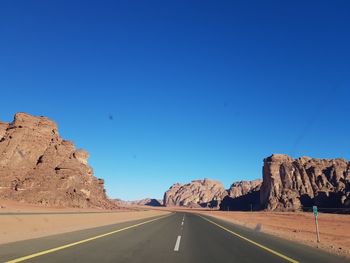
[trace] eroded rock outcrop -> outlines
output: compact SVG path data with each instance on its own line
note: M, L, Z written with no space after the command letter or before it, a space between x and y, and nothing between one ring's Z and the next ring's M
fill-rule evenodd
M49 206L72 207L89 207L112 208L116 206L106 196L104 188L104 181L93 176L92 168L86 163L89 155L85 150L76 150L72 142L64 140L59 136L57 125L52 121L45 117L36 117L23 113L16 113L13 123L0 123L0 199L14 200Z
M224 198L220 205L220 209L223 210L235 211L235 210L239 211L258 210L260 209L260 188L262 183L261 179L250 181L241 181L233 183L228 191L228 195Z
M122 206L150 206L157 207L162 206L163 201L158 199L148 198L143 198L145 199L130 201L126 201L119 199L118 199L113 200Z
M294 159L286 155L275 154L265 159L263 169L263 181L260 192L260 200L262 207L268 210L297 210L314 205L321 207L338 208L350 208L350 166L349 162L343 159L314 159L307 157L303 157Z
M133 201L132 204L140 206L153 206L155 207L162 206L162 200L155 199L151 198L144 198L146 199L136 200L138 201Z
M223 199L227 194L227 192L221 182L207 179L202 180L193 180L191 183L183 185L178 183L171 186L169 190L166 193L165 191L163 203L166 206L172 206L197 207L210 207L214 208L218 207Z
M233 198L235 198L246 195L254 191L259 191L262 183L262 180L260 179L255 179L257 180L247 181L241 181L233 183L228 191L228 195Z

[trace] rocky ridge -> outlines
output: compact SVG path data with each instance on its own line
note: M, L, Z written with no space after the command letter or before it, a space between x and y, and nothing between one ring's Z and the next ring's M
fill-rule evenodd
M17 113L11 123L0 122L0 199L19 201L47 206L70 207L78 207L85 208L89 207L106 208L113 208L117 206L107 198L104 188L104 181L93 176L93 170L88 164L88 158L89 154L84 150L77 150L72 142L62 139L59 135L56 123L45 117L35 117L25 113Z
M221 183L213 180L209 185L216 185L213 188L203 181L197 180L185 185L175 184L164 194L164 206L170 206L205 207L216 207L220 206L220 210L235 210L246 211L250 210L285 211L291 211L308 210L315 205L326 212L341 212L346 213L350 212L350 163L343 159L320 159L305 157L294 159L287 155L279 154L274 154L264 160L263 173L263 179L251 181L242 181L233 183L229 189L225 191Z
M220 205L220 209L227 211L227 210L232 211L238 210L241 211L253 210L255 211L260 209L260 189L262 182L261 178L256 180L248 181L244 181L234 182L228 190L228 195L225 197Z
M307 157L302 157L295 160L287 155L275 154L264 160L263 173L263 181L260 192L260 202L263 209L272 210L298 210L315 205L326 208L350 208L350 163L343 159L318 159Z
M171 206L196 207L209 207L213 208L218 207L223 199L227 194L227 192L224 187L220 182L208 179L202 180L194 180L190 183L182 185L177 183L171 186L168 191L165 192L163 202L164 206Z
M114 201L118 203L121 206L150 206L157 207L162 206L163 200L148 198L143 198L145 199L130 201L126 201L119 199L114 199Z
M233 183L228 191L228 195L232 198L237 198L248 194L252 192L259 191L262 183L262 180L260 179L255 179L257 180L247 181L243 181L235 182Z

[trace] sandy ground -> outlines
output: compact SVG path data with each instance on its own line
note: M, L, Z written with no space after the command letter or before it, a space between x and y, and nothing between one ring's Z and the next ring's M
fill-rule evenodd
M141 219L168 214L170 212L159 210L131 209L123 209L112 211L108 210L88 209L46 208L29 205L12 203L6 203L0 202L3 208L0 209L0 244L8 243L22 240L29 239L90 228ZM74 214L64 214L69 213L74 212Z
M95 208L67 208L61 207L63 208L55 207L47 207L20 202L4 200L0 200L0 215L4 213L20 213L24 212L25 213L29 212L30 213L40 213L53 212L57 213L62 212L101 212L101 211L105 212L111 211L109 212L115 211L128 210L126 211L135 210L140 210L140 207L122 207L115 210L107 210Z
M315 224L313 213L271 212L235 212L213 211L203 211L197 210L196 213L202 213L248 227L255 229L284 238L327 250L329 252L345 256L350 258L350 215L328 214L320 213L318 217L321 243L316 243Z

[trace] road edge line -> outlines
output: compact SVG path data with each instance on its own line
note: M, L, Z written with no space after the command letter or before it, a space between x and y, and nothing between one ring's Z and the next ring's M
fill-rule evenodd
M116 230L103 234L98 235L90 238L85 239L75 242L64 245L54 248L46 250L41 251L36 253L21 257L12 260L6 261L4 262L7 263L15 263L20 262L51 253L71 247L81 244L85 243L104 237L120 232L140 226L149 223L162 219L174 214L175 213L172 213L167 215L159 217L143 222L133 225L120 229Z
M263 245L256 242L237 233L229 229L206 218L200 215L198 215L198 216L207 221L228 232L234 235L235 236L240 238L256 246L273 254L284 259L289 262L294 263L299 263L299 261L293 259L278 252Z

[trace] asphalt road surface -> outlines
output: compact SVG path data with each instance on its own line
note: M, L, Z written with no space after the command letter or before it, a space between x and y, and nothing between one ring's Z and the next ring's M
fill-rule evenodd
M349 260L329 254L318 249L309 247L261 233L258 229L252 230L216 219L209 217L203 217L194 214L177 212L166 216L123 223L63 234L12 243L0 246L0 262L7 262L122 262L131 263L144 262L148 263L203 262L217 263L224 262L264 262L268 263L283 262L308 262L312 263L331 262L350 262Z

